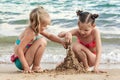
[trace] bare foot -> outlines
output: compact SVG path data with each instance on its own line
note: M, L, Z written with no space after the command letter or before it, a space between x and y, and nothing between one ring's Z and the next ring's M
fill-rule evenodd
M44 72L42 71L44 70L39 67L34 67L33 66L32 71L36 73L39 73Z
M93 69L90 67L84 67L85 71L88 72L93 72Z
M26 74L29 73L35 73L31 70L23 70L22 72Z
M89 67L88 67L84 69L88 72L93 70Z
M24 70L21 71L24 73L33 73L33 71L28 67L24 67Z

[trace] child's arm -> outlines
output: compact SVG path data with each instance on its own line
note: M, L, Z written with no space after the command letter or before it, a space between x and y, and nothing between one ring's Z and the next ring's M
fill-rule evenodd
M95 32L95 36L96 46L96 53L97 51L96 55L96 59L94 69L95 72L100 72L98 70L99 62L100 64L101 52L101 40L100 33L96 28Z
M40 34L44 36L52 41L56 42L61 44L62 43L64 42L58 37L52 34L47 33L49 32L42 31Z
M62 38L65 37L66 32L60 32L58 35L58 37Z
M59 35L58 36L62 38L63 36L65 38L65 42L68 44L71 44L72 42L72 36L75 36L78 30L79 29L74 29L72 30L67 32L63 32L59 33Z
M66 36L67 33L71 33L73 36L77 33L75 32L79 29L74 29L72 30L67 32L63 32L65 31L59 33L58 36L58 37L62 38Z

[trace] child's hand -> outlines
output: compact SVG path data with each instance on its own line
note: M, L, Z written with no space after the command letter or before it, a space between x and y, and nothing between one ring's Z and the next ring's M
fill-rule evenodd
M71 33L68 32L65 36L65 41L66 45L71 45L72 41L72 37Z
M66 50L68 47L66 44L66 42L62 41L62 43L61 43Z
M21 72L26 73L33 73L33 71L31 70L24 70Z
M69 44L70 46L72 42L72 36L70 32L65 33L67 32L62 32L58 34L58 37L62 37L60 38L65 37L64 41L61 42L65 49L67 49Z
M65 32L61 32L58 34L58 38L59 37L61 38L65 36Z
M23 68L25 69L21 72L26 73L33 73L33 71L28 67L29 68Z

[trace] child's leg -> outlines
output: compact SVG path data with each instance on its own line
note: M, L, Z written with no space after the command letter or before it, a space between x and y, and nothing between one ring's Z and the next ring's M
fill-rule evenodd
M33 65L32 69L36 72L41 72L42 70L40 67L40 62L45 49L47 44L47 41L43 38L41 39L37 41L36 40L36 44L40 44L36 51L35 57L34 58Z
M81 50L81 46L77 43L76 45L76 43L72 45L74 46L72 47L73 51L77 57L79 61L79 62L83 62L84 67L87 69L89 68L87 57L87 56L84 51Z
M43 38L39 38L41 39L36 40L32 45L26 52L25 56L27 61L30 67L33 63L33 68L32 69L36 68L34 69L39 69L40 65L40 62L44 51L47 44L46 40Z
M88 63L90 67L94 66L95 64L96 59L96 55L89 50L89 49L82 45L82 49L86 54L88 59Z
M73 44L73 51L79 56L80 60L82 55L81 56L79 51L82 51L86 54L87 58L87 62L90 67L93 66L94 66L96 57L96 55L92 53L89 49L77 42ZM85 56L84 54L84 56L83 59ZM85 59L84 61L86 61ZM86 64L85 62L84 64Z

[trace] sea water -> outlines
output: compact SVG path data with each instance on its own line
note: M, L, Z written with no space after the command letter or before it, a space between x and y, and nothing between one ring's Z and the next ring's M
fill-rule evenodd
M29 14L31 10L38 6L42 6L47 10L50 15L52 21L50 26L49 24L47 31L55 35L62 31L68 31L74 28L77 28L77 22L78 18L76 14L76 10L80 9L81 10L99 14L99 16L96 20L96 27L100 30L102 42L102 49L101 63L110 63L110 64L114 63L119 64L120 62L120 0L0 0L0 62L12 63L10 61L10 56L13 52L13 50L14 44L9 44L10 37L17 36L26 28L28 24ZM55 63L63 60L66 54L66 50L60 45L54 43L50 43L52 44L48 45L42 58L42 62L46 62ZM1 41L2 39L2 37L6 37L7 41L8 42L4 42L10 45L2 45L5 44Z

